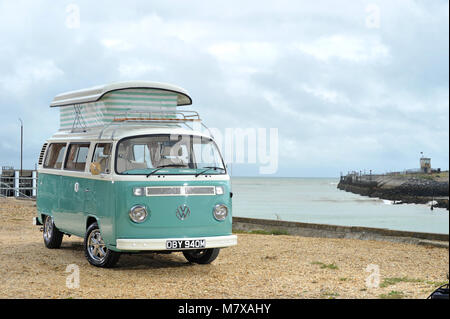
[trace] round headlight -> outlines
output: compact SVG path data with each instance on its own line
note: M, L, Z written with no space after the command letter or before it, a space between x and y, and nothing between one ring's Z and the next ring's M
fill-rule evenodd
M215 206L213 211L213 215L216 220L220 221L224 220L227 216L228 214L228 210L227 206L222 204L219 204Z
M144 222L147 217L148 214L146 209L145 206L141 205L136 205L132 207L129 213L130 218L133 222L137 223L141 223Z

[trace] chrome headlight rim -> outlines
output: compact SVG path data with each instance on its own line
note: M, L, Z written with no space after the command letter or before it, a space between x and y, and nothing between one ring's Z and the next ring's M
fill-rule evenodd
M135 205L130 209L129 214L130 220L135 223L138 224L142 223L147 220L149 214L146 206L138 204L139 205ZM143 211L143 217L137 218L136 219L136 214L138 210Z
M213 214L214 218L218 221L223 221L227 218L229 209L228 209L227 205L223 204L218 204L214 206L213 210ZM225 209L225 213L222 213L218 214L218 212L222 210L222 212L224 208Z

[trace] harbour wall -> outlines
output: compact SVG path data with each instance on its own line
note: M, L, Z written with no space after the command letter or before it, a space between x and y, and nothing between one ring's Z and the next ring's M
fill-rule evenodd
M448 180L444 181L437 181L430 178L419 178L412 176L384 175L365 175L361 176L352 174L341 177L339 182L337 188L346 191L365 196L381 198L394 201L396 203L407 203L426 204L432 201L435 201L434 207L446 208L448 211L449 205L449 184Z
M392 230L380 228L374 228L354 226L344 226L296 222L238 217L233 217L233 231L254 232L262 231L267 233L292 235L306 237L333 238L340 238L397 242L445 248L449 247L449 234L442 234L418 232Z

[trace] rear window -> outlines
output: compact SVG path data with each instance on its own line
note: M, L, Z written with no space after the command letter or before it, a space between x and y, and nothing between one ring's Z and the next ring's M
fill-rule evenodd
M53 143L49 145L45 160L43 166L45 168L56 169L60 169L64 158L64 154L66 149L66 144L64 143Z
M79 171L84 171L85 169L87 158L88 153L90 144L88 143L75 143L69 145L68 153L67 158L64 169L68 170Z

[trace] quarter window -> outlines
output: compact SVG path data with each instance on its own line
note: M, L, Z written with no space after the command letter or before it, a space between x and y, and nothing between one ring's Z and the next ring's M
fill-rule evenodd
M64 143L52 143L49 147L46 156L43 167L46 168L55 169L59 169L61 168L66 148L66 144Z
M79 143L75 144L70 144L68 151L68 154L64 169L68 170L79 171L84 171L85 169L89 147L90 144Z

